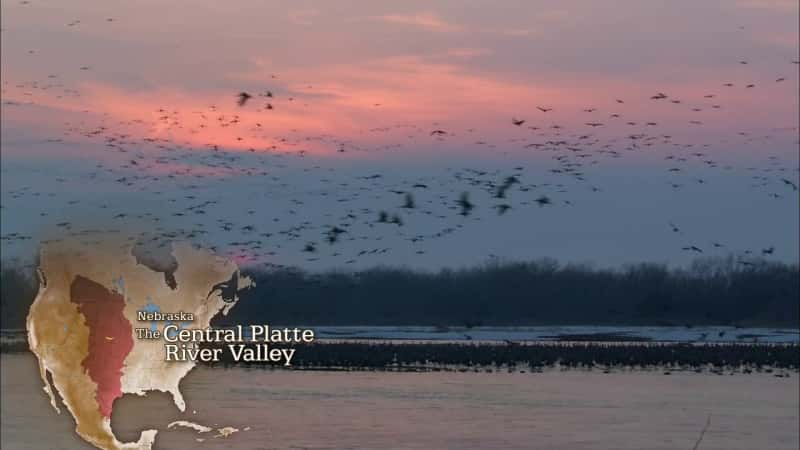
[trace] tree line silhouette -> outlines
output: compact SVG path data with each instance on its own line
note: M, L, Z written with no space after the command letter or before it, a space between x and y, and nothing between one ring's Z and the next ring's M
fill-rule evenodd
M256 287L240 293L241 302L213 325L264 323L280 325L415 325L442 326L525 325L716 325L749 326L759 325L800 327L800 271L797 264L751 260L745 265L734 257L697 259L686 268L671 268L662 264L642 263L615 269L597 268L589 264L561 264L551 258L528 262L491 262L479 266L455 270L423 271L406 268L380 267L359 271L334 270L316 273L293 268L243 270L256 281ZM0 316L3 328L23 328L28 308L36 293L37 283L32 273L12 264L5 264L1 271Z

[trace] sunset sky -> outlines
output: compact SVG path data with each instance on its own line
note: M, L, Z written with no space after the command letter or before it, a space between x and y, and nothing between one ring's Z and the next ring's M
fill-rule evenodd
M40 240L86 229L126 229L177 233L248 263L268 262L318 268L388 264L430 268L474 264L493 258L520 260L544 257L610 266L642 261L683 264L700 255L798 261L798 1L787 0L619 1L438 1L161 2L2 0L2 248L5 255L28 257ZM466 191L475 207L468 216L460 215L456 200ZM381 210L402 216L403 225L375 223ZM509 175L519 180L503 199L494 194ZM326 243L327 229L344 226L340 243ZM417 208L402 208L405 192L413 192ZM253 95L242 107L236 104L240 91ZM495 209L503 203L511 208L500 216ZM536 203L544 195L552 204Z

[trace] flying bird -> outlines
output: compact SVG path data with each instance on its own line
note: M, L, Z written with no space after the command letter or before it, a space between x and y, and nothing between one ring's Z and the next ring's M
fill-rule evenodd
M245 105L250 98L252 98L252 96L248 93L243 91L238 94L238 96L237 105L241 107Z
M406 193L405 195L405 199L404 203L402 207L407 209L411 209L415 208L415 203L413 195L410 193Z
M498 215L502 215L506 213L510 208L511 210L511 206L507 204L499 204L495 206L496 211L497 209Z
M540 207L543 206L552 204L552 202L550 198L544 195L539 197L535 200Z
M456 202L461 209L460 215L467 217L475 206L469 199L469 194L466 192L462 192L458 201Z

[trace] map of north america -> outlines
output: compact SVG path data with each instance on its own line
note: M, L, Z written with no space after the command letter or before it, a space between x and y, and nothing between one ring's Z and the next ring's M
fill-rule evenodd
M215 315L228 313L238 300L237 291L251 287L250 279L240 275L237 266L232 262L185 243L171 243L169 272L137 258L134 243L80 243L73 240L47 243L41 250L39 271L40 287L27 319L29 347L37 358L44 389L56 411L61 412L55 393L75 420L77 435L97 447L106 450L129 449L152 449L157 430L142 430L137 442L120 442L111 429L111 417L115 400L126 394L144 395L150 390L170 393L175 405L181 411L186 410L186 402L179 389L180 380L196 365L193 361L165 362L163 341L135 339L134 328L151 326L137 322L137 311L155 307L164 312L183 312L193 314L193 328L207 328ZM236 293L218 289L221 285L236 286Z

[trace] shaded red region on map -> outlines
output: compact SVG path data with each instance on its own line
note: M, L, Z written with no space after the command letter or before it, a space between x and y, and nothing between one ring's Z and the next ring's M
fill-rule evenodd
M77 304L79 310L83 315L90 331L89 338L88 355L81 363L97 386L96 398L101 414L106 417L110 417L114 400L122 395L121 388L121 377L124 360L133 348L132 326L123 314L124 300L122 296L85 277L77 276L71 285L70 292L71 301Z

